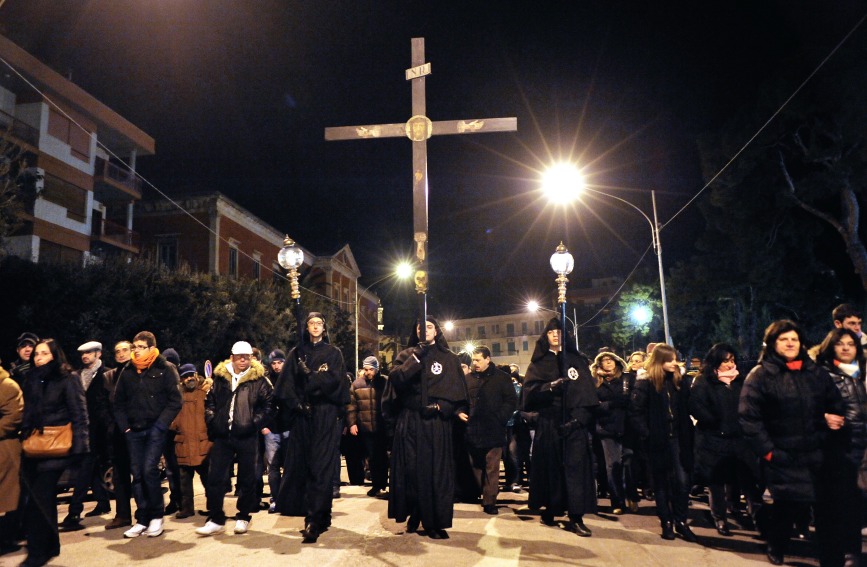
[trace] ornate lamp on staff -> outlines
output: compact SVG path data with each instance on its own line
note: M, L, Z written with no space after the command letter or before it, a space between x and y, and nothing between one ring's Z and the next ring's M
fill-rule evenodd
M296 325L297 339L300 343L302 334L300 325L301 317L301 307L299 286L298 282L299 274L298 269L303 264L304 254L300 247L287 235L284 238L284 244L278 255L278 261L281 266L288 271L290 282L290 296L295 301L294 310Z
M558 355L560 375L561 379L568 376L565 346L567 340L566 333L567 326L566 305L566 285L568 281L567 275L574 269L574 259L561 240L550 260L550 264L553 270L557 275L556 281L558 288L558 304L560 317L561 331L559 350ZM565 391L561 397L562 413L562 424L569 422ZM563 442L564 454L566 449L565 436Z

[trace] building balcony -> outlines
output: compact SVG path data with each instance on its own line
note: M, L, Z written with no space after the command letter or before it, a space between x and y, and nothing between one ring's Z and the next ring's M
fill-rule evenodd
M34 150L38 148L39 142L39 130L36 128L20 120L5 112L0 111L0 131L7 133L12 139L12 141L19 142L28 145Z
M100 242L111 245L139 255L141 248L141 238L138 232L131 230L120 224L94 216L91 240L96 242Z
M94 195L97 200L103 203L118 201L125 201L140 200L142 195L141 181L136 175L125 168L100 158L96 158L94 177Z

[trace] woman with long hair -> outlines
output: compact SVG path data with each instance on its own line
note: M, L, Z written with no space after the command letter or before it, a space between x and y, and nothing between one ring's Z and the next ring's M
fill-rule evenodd
M864 385L865 369L865 359L859 338L853 331L843 328L834 328L820 345L817 360L830 374L844 401L845 421L843 428L829 432L824 448L824 458L817 487L816 516L816 525L822 565L857 565L861 550L861 522L864 509L864 497L857 485L858 470L867 448L867 392Z
M26 567L41 566L60 554L60 543L58 531L56 498L58 481L64 470L73 465L77 457L88 452L88 418L84 391L80 378L71 368L58 344L52 339L48 338L36 343L32 357L33 365L26 376L23 389L24 401L24 412L22 426L22 439L26 439L46 426L57 426L71 423L73 434L72 448L68 456L48 458L23 457L22 489L29 495L24 515L27 536L28 556L22 565Z
M689 391L683 381L675 349L666 344L659 344L653 349L645 366L645 372L638 376L633 390L630 408L630 420L645 447L652 472L657 513L661 523L663 539L672 540L679 534L687 541L693 542L697 539L687 524L689 489L688 476L684 464L689 456L683 446L690 440L692 424L687 410Z
M751 518L755 519L761 505L761 497L757 483L758 463L745 441L738 418L738 404L744 380L737 368L737 352L729 344L719 343L712 346L704 358L701 369L692 386L689 401L690 413L696 421L695 472L700 482L706 483L710 493L710 507L716 530L722 536L731 536L727 520L727 511L729 507L736 511L741 491L745 494L747 507ZM732 488L727 499L727 487Z
M804 515L816 500L816 483L823 456L822 447L829 429L838 431L843 425L843 404L840 394L827 372L810 359L805 349L803 331L794 321L778 320L767 327L764 336L764 346L757 366L752 369L745 380L739 403L739 418L743 432L755 455L760 458L764 480L774 502L767 526L767 559L774 565L782 564L795 519Z

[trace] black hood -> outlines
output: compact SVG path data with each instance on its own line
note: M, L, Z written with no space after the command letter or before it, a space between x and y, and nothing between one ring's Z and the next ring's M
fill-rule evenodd
M310 343L311 340L307 330L307 325L310 319L315 318L313 317L320 318L323 322L323 329L322 342L330 344L330 340L328 334L328 329L326 320L324 316L321 312L311 311L304 320L301 330L302 340L303 343Z
M436 319L430 316L427 316L426 320L434 324L436 331L434 343L438 349L445 352L450 350L447 342L445 338L440 325ZM420 342L418 334L417 324L409 336L408 347L412 347L417 346Z

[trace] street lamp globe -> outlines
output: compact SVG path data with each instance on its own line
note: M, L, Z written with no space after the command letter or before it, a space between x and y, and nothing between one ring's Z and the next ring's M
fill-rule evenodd
M554 272L559 276L564 276L570 274L574 267L574 259L561 240L555 252L550 259L550 264Z
M444 330L448 332L450 332L454 329L454 325L453 321L446 321L444 324Z
M408 262L400 262L396 267L395 272L398 278L403 279L407 279L413 276L414 270L412 265Z
M278 262L285 270L296 270L302 265L304 257L303 251L301 249L287 234L284 239L284 244L278 254Z
M527 310L531 312L536 312L538 311L540 307L538 302L534 300L532 300L527 303Z

